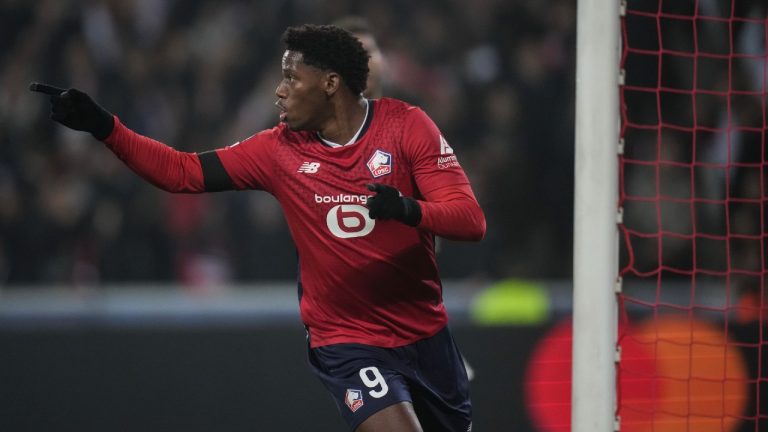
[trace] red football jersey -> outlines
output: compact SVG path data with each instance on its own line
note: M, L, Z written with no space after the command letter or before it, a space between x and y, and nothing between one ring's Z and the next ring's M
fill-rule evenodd
M323 143L315 132L296 132L281 124L216 152L235 188L264 190L274 195L281 205L299 254L301 318L309 330L311 347L339 343L359 343L385 347L402 346L433 335L447 323L447 315L442 300L442 288L435 259L434 235L460 239L480 239L485 232L485 220L453 151L434 124L422 110L397 100L385 98L369 102L369 111L360 134L354 143L335 147ZM166 190L200 192L204 189L199 161L192 154L179 152L130 131L116 120L116 131L104 142L139 174ZM365 186L370 183L380 183L396 187L403 195L418 199L422 209L422 222L415 228L393 220L371 220L365 205L371 193Z
M292 132L283 124L255 135L233 146L217 151L226 171L238 189L263 189L273 194L281 204L299 253L300 282L302 289L300 304L301 316L309 330L312 347L347 341L390 347L404 345L434 334L446 324L447 316L442 300L442 289L435 258L433 234L395 221L370 220L365 204L369 194L365 184L376 182L393 186L406 196L423 199L423 195L447 185L467 185L468 181L454 154L433 123L422 110L393 99L371 101L366 125L355 143L339 147L331 147L322 143L315 132Z

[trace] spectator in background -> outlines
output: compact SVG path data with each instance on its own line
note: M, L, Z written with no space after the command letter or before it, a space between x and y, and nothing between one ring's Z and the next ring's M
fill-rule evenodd
M333 24L350 32L358 39L369 54L369 74L366 89L363 94L367 99L377 99L383 97L384 93L384 84L386 73L386 66L383 55L379 47L376 39L368 22L364 18L355 16L347 16L333 22Z

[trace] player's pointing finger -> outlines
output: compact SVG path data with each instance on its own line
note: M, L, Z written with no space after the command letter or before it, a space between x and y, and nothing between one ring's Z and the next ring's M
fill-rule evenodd
M30 91L42 93L47 94L53 96L58 96L67 90L49 85L36 82L32 82L29 86Z

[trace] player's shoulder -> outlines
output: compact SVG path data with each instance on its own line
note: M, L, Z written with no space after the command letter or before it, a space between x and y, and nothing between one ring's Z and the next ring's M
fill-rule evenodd
M420 107L399 99L391 98L381 98L376 101L375 110L376 108L376 116L399 120L405 124L418 125L425 122L430 123L431 121L425 111Z
M399 115L404 116L414 111L422 111L419 107L399 99L385 97L375 100L375 106L377 111L390 115L397 116Z
M295 145L313 141L313 134L301 131L292 131L285 123L281 123L273 127L256 132L247 138L237 142L227 148L241 147L250 149L255 148L272 147L284 145Z
M235 144L236 145L248 143L262 142L269 141L276 141L279 137L282 132L281 129L281 125L278 125L271 128L264 129L254 133L247 138L240 141Z
M282 144L288 144L296 147L297 145L306 146L313 146L319 142L316 131L294 131L287 127L287 124L283 129L280 142Z
M281 122L274 127L265 131L278 145L283 144L288 144L292 145L309 143L317 141L314 133L307 131L295 131L289 128L286 123Z

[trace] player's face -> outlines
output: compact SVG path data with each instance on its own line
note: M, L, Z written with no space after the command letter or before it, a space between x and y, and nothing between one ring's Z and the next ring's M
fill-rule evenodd
M327 95L324 89L326 74L318 68L303 63L303 55L299 52L286 50L282 59L282 79L276 90L277 100L276 104L281 110L280 121L284 122L293 130L319 130L328 111L327 106Z

